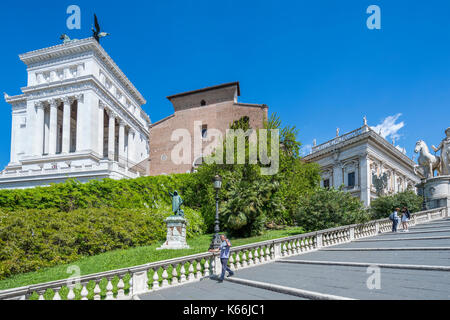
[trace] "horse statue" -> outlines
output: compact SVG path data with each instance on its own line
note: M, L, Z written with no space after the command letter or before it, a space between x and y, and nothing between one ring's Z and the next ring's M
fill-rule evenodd
M430 178L434 177L434 170L436 170L439 176L441 173L441 160L439 156L435 156L430 153L427 145L423 140L419 140L416 144L414 152L419 154L418 165L424 169L425 178Z

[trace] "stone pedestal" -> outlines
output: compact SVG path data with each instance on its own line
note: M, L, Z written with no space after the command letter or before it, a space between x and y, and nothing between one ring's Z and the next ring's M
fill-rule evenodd
M427 211L428 210L443 207L450 207L450 175L443 176L435 177L423 180L420 184L416 185L418 189L420 195L424 196L425 203Z
M178 216L169 216L165 221L167 225L167 233L166 242L157 250L168 249L187 249L191 248L187 245L186 238L186 219L182 217Z

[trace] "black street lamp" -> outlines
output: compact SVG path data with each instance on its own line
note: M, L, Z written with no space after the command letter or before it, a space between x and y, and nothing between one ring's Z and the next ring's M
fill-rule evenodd
M215 197L216 202L216 206L215 225L214 230L215 232L209 249L211 250L218 249L220 246L222 241L221 240L219 234L220 230L219 223L219 190L221 189L222 185L222 178L218 175L216 175L213 180L214 186L215 191L216 189L216 199Z

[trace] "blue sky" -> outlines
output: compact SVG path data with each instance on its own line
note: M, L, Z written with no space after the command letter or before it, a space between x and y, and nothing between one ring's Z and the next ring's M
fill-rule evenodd
M438 144L444 136L444 129L450 125L450 27L448 23L449 1L354 0L276 1L225 0L153 1L40 1L33 2L4 2L0 11L0 35L3 44L0 53L0 90L12 95L19 94L26 81L26 66L18 59L18 54L60 43L59 34L66 33L73 38L83 38L91 35L92 15L96 12L103 29L113 34L102 41L102 45L148 101L144 108L154 122L174 112L166 96L176 93L232 81L241 81L241 102L269 104L269 112L277 112L286 125L295 125L299 130L299 140L307 146L316 137L318 144L334 137L338 126L342 134L361 126L365 114L371 127L385 122L386 131L397 137L397 144L406 148L408 155L412 155L415 142L421 137L429 144ZM9 161L11 114L10 106L2 100L0 104L0 166L4 167ZM81 6L82 30L66 30L66 8L72 4ZM368 30L366 8L373 3L381 8L381 30Z

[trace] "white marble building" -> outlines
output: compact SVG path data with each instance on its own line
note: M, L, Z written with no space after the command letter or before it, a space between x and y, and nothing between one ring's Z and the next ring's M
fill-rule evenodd
M377 197L376 191L373 181L373 175L380 176L386 173L388 178L385 193L390 194L404 191L408 189L415 190L415 185L421 181L421 177L414 172L415 163L403 153L364 123L362 127L319 145L312 147L311 153L304 158L305 161L318 163L321 168L321 187L342 187L353 195L361 199L365 206L369 206L372 199Z
M92 179L101 179L107 177L116 179L137 177L148 172L149 142L149 133L150 119L141 107L146 101L102 47L92 37L26 53L19 56L27 67L28 79L27 86L22 88L22 94L15 96L5 95L5 99L12 107L11 153L10 164L0 173L0 188L24 188L61 182L70 177L76 178L82 182Z

